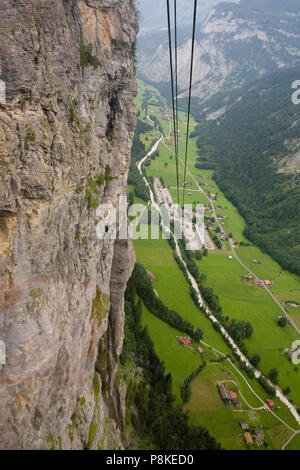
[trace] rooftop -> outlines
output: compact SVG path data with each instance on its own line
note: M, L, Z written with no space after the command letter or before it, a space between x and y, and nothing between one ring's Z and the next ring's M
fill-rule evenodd
M249 432L245 432L244 435L244 437L246 441L246 443L251 445L252 443L253 445L253 440L251 434Z

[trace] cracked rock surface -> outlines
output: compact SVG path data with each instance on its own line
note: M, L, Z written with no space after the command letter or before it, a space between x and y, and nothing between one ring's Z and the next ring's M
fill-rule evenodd
M126 240L100 239L96 236L97 206L106 202L117 208L119 196L125 195L136 112L133 103L136 90L133 55L137 28L136 15L130 0L59 0L32 2L17 0L3 0L0 21L0 77L6 84L6 104L0 106L0 338L6 344L6 365L0 365L0 449L113 449L122 448L121 434L124 410L124 386L116 380L118 357L122 349L124 317L124 291L135 260L131 242Z

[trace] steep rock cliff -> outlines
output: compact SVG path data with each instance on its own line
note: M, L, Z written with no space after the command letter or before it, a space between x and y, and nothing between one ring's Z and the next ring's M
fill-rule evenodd
M0 78L6 83L6 104L0 108L0 338L6 344L6 364L0 366L0 448L74 448L122 448L121 438L124 385L116 378L118 357L122 349L124 319L123 296L125 287L134 263L134 253L130 242L123 240L99 240L96 234L97 219L96 208L99 203L109 203L117 207L119 195L125 195L130 152L136 117L133 101L136 91L133 55L137 26L135 11L131 0L61 0L30 2L19 0L3 0L0 21Z

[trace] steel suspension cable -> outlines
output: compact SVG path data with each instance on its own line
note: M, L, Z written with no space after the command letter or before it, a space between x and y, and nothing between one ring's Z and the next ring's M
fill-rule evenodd
M172 42L171 31L170 8L170 2L171 1L167 0L167 13L168 27L169 49L170 62L171 82L172 103L173 117L173 121L174 143L175 147L176 169L177 190L178 204L179 202L179 186L178 165L178 153L177 149L176 126L176 115L175 108L174 85L174 80L173 65Z
M187 120L186 143L185 153L184 170L183 195L183 204L184 206L185 194L185 190L187 162L188 151L189 137L190 118L191 102L192 83L193 73L194 52L195 36L196 28L197 6L197 0L194 0L194 6L193 27L192 44L191 53L190 76L189 88L188 107Z
M177 48L178 43L177 38L178 40L177 31L177 0L174 0L174 24L175 46L175 97L176 119L176 149L177 151L175 155L176 163L177 184L178 190L178 205L179 203L179 148L179 129L178 124L179 120L178 107L178 46Z

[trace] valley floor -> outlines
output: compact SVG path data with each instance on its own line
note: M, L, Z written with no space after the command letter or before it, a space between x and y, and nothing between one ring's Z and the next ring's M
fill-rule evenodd
M192 302L188 283L173 256L172 249L166 240L145 240L139 239L134 241L137 260L156 276L153 287L164 303L204 332L201 356L196 349L199 345L193 345L194 349L185 348L178 343L176 337L181 334L143 308L143 320L153 341L157 355L164 361L167 372L172 372L174 392L180 402L180 389L185 379L205 360L208 366L191 383L191 398L185 406L189 413L191 423L204 425L215 438L227 449L247 449L239 422L247 421L252 431L257 427L263 427L269 449L280 449L288 443L287 448L299 448L299 436L292 437L299 429L299 425L288 409L276 398L272 414L266 411L263 403L268 397L264 390L255 379L250 379L241 372L237 361L233 358L234 367L209 345L226 355L230 355L231 351L207 318ZM196 169L194 165L197 157L196 139L190 139L185 198L186 203L198 203L208 205L212 200L207 197L210 192L216 195L212 209L205 212L206 220L212 220L207 230L216 236L216 226L227 235L232 233L232 239L239 246L235 250L241 263L234 256L232 245L226 238L222 241L222 249L211 250L197 262L200 273L206 273L206 285L213 288L219 299L223 314L235 319L250 321L254 329L252 337L245 341L250 357L257 352L262 358L259 369L267 376L273 366L279 370L279 385L281 389L290 388L289 396L299 407L300 373L298 367L290 362L283 350L292 347L293 342L300 339L297 330L300 326L300 281L298 277L282 270L280 266L245 239L243 235L244 221L235 208L220 191L213 179L213 171ZM155 116L160 122L166 139L158 146L159 155L146 166L147 177L160 178L168 188L175 202L177 198L175 161L170 133L170 111L156 89L139 81L139 94L137 101L140 117L150 123L148 116ZM238 393L239 406L224 405L219 395L216 383L229 381L230 387ZM262 284L255 285L252 279L242 279L247 273L242 263L261 280L268 280L272 283L269 293ZM183 156L186 114L180 111L180 132L179 143L180 154ZM141 137L147 148L151 142L160 136L153 126L153 131ZM294 323L282 328L278 326L277 320L286 312ZM147 109L143 110L142 105L146 87L151 96ZM180 168L180 182L182 195L183 167L181 163ZM254 444L252 448L264 449L267 447ZM145 203L135 198L134 202ZM278 300L278 305L270 293Z

